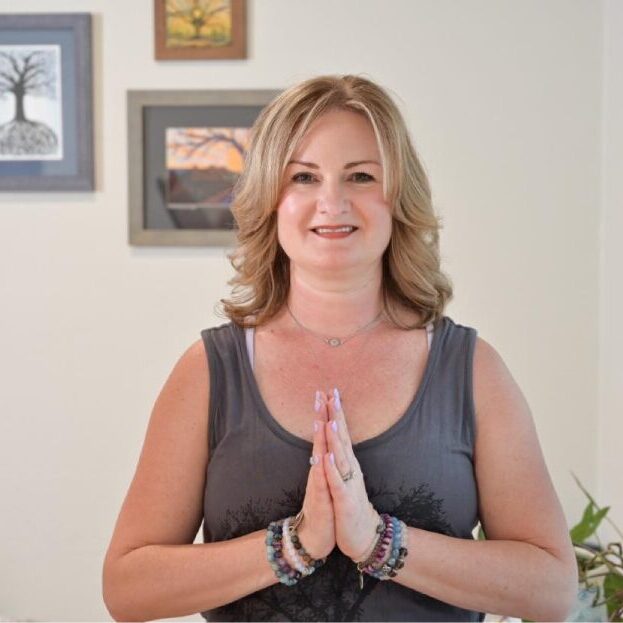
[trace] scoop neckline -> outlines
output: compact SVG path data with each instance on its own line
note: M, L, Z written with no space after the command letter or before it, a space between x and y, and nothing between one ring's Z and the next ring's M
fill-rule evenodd
M409 422L410 417L417 411L427 387L438 356L442 335L447 325L445 315L434 329L433 336L421 382L418 387L412 400L404 412L395 422L382 432L372 437L353 444L353 451L364 450L376 446L394 435ZM250 362L246 344L244 327L232 323L237 336L238 347L241 353L244 368L249 380L252 393L259 407L259 412L262 419L272 432L284 440L309 452L313 447L313 443L293 433L284 427L271 413L262 395L256 378Z

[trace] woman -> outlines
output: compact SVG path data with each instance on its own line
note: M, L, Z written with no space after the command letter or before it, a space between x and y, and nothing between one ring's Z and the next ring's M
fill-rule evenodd
M437 219L433 212L429 185L398 109L384 90L369 80L353 76L322 76L283 91L259 116L233 208L239 231L239 244L231 258L236 271L234 296L223 305L230 322L208 330L180 358L156 401L136 473L120 514L104 565L104 598L114 619L140 620L182 616L201 611L206 620L466 620L482 620L485 611L538 620L562 620L571 607L577 583L575 560L563 514L544 462L527 403L493 346L443 314L452 288L440 269ZM474 541L471 534L480 519L488 540ZM203 519L204 544L192 544Z

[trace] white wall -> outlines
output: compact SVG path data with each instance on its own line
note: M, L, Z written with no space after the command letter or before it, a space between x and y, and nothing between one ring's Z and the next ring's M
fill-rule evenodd
M444 217L443 257L457 290L447 314L458 322L473 326L500 351L531 404L546 459L570 524L576 521L585 503L570 474L572 469L604 504L618 500L619 523L623 524L621 497L610 475L623 467L623 459L614 455L621 438L621 325L622 293L616 270L621 264L621 182L616 179L622 152L621 81L623 6L614 0L525 0L521 2L427 0L249 1L249 56L248 60L165 62L154 61L152 1L94 0L21 0L19 11L91 11L94 15L95 96L97 191L91 194L0 194L1 373L0 496L4 505L0 514L0 614L36 620L108 620L101 596L101 566L115 520L136 464L152 405L174 362L202 329L223 321L213 316L213 304L228 292L229 267L223 249L133 248L127 244L127 200L126 89L281 88L318 73L364 73L388 87L398 99L430 176L438 209ZM610 16L605 49L601 21ZM0 0L2 12L15 8L8 0ZM602 103L602 80L610 89Z
M623 3L618 0L606 0L604 18L604 51L603 64L604 92L602 118L602 214L600 232L600 410L601 418L598 433L598 490L601 503L612 507L609 513L620 530L623 530L623 288L622 270L623 264L623 247L621 240L623 225L623 76ZM604 532L604 541L622 539L607 523Z

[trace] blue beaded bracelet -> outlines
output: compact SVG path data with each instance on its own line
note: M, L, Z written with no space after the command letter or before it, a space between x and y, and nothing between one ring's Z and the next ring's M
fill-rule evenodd
M289 586L296 584L300 578L311 574L326 562L326 558L314 559L309 556L298 539L296 528L303 516L301 511L290 525L290 535L284 535L283 530L285 519L274 521L269 524L265 541L268 561L280 582ZM283 539L288 536L292 539L292 543L305 568L305 574L289 565L284 555L284 544Z
M269 562L280 582L289 586L296 584L302 575L301 573L289 565L283 556L283 546L282 542L283 534L283 527L284 519L271 522L267 530L266 542L267 556Z
M401 569L404 565L404 559L408 554L408 550L406 546L407 528L406 524L394 517L387 515L382 515L390 520L386 525L385 531L380 536L379 541L381 541L387 533L390 525L393 532L392 541L388 552L387 559L379 565L373 561L369 564L363 563L358 563L357 565L360 575L360 588L363 588L363 580L362 571L380 580L389 580L397 575L397 570Z
M380 580L387 580L393 577L390 573L392 572L399 556L400 550L400 546L402 539L402 528L401 524L397 518L391 517L394 532L388 560L386 560L380 568L368 571L369 574ZM393 575L397 575L394 571Z

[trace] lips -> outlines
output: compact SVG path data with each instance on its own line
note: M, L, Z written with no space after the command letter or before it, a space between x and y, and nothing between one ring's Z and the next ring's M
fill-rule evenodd
M318 234L318 230L323 230L323 233L341 232L346 233L351 233L357 230L358 227L351 225L342 225L338 226L319 226L309 229L314 232ZM343 228L350 228L350 232L343 232Z

